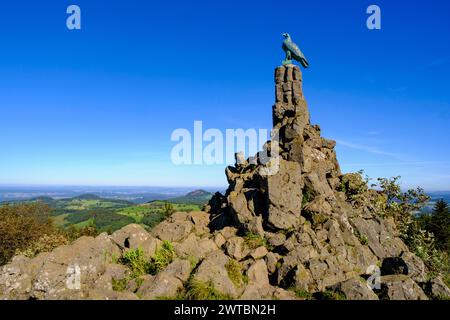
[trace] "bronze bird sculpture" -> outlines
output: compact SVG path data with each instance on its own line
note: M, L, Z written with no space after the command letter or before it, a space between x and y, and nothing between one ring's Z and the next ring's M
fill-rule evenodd
M290 64L292 64L292 59L293 59L299 62L304 68L308 68L309 64L307 60L299 48L292 40L289 34L284 32L283 36L285 39L283 43L282 47L286 54L286 58L283 62L283 65Z

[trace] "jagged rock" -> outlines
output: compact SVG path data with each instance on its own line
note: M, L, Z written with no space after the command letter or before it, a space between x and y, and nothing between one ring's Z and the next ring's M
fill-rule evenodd
M322 137L320 126L310 124L309 110L302 91L302 76L299 67L289 65L277 68L275 72L276 101L273 107L273 130L271 138L257 154L245 159L243 153L236 154L236 164L225 169L229 186L225 194L216 193L201 212L176 212L149 232L137 224L128 225L110 235L103 234L95 238L83 237L69 245L60 247L31 259L19 256L0 269L0 299L98 299L173 298L191 288L199 281L213 286L219 293L227 297L246 299L298 299L291 289L311 294L331 289L344 294L349 299L377 299L374 292L382 299L427 299L424 291L432 298L448 297L450 290L439 277L426 282L426 268L422 260L410 252L399 236L393 218L382 218L377 210L388 198L379 191L369 189L358 173L342 175L335 151L336 142ZM131 270L115 263L126 250L142 248L147 259L154 257L163 240L172 241L176 256L171 264L154 276L146 275L129 280ZM234 285L231 259L239 261L241 272L248 277L248 284ZM381 289L372 291L361 278L376 275L377 266L381 266ZM127 281L124 292L112 291L113 279ZM250 236L258 235L261 241L255 249Z
M95 289L102 290L109 290L109 291L113 290L113 280L119 280L127 278L131 273L130 269L125 266L118 264L108 264L105 268L105 272L96 280L94 285Z
M295 272L294 284L296 289L301 290L308 292L314 291L316 288L316 283L312 277L311 273L304 267L302 263L298 263L297 268Z
M233 237L228 240L227 241L225 245L226 251L229 256L239 261L247 256L249 252L249 249L245 246L245 242L243 238L239 237Z
M157 251L161 246L162 245L162 241L149 235L149 238L141 243L138 247L142 249L144 253L147 258L153 258L155 255Z
M268 212L267 223L277 229L285 230L298 227L301 210L302 194L303 182L301 176L301 172L300 165L295 162L290 162L280 159L279 170L276 175L268 176L263 187L266 191L268 200Z
M273 294L273 298L277 300L300 300L296 297L295 293L281 288L276 288L276 289Z
M270 300L274 292L274 288L272 286L268 285L262 285L257 283L254 283L247 285L243 293L240 298L242 300Z
M132 249L136 249L142 245L145 241L151 238L150 234L141 226L137 224L130 224L115 232L111 235L111 239L121 248L124 249L128 248Z
M263 258L267 255L268 251L266 247L262 246L253 250L250 254L255 260Z
M360 278L354 278L341 282L331 287L332 290L337 291L345 295L347 300L379 300L378 296L373 292L364 279Z
M158 238L161 240L165 240L173 242L178 242L182 240L188 236L191 232L193 228L193 224L188 221L176 221L170 222L170 220L166 220L155 227L151 232L153 236Z
M214 241L218 248L221 248L226 242L226 238L220 233L216 233L214 237Z
M284 244L286 240L286 236L282 233L272 233L266 232L266 236L267 234L269 244L275 247L276 247L280 246Z
M231 259L225 255L221 250L216 250L208 255L201 263L193 275L193 279L205 283L211 282L216 290L222 294L228 296L237 298L241 294L241 289L236 287L230 279L227 272L225 266L228 262Z
M174 249L178 257L185 259L189 259L192 258L198 260L202 259L209 253L217 249L217 247L213 240L209 239L199 239L195 234L191 233L188 237L179 243L174 243Z
M169 272L162 271L152 278L148 277L142 284L139 289L137 293L143 299L171 298L175 297L179 291L183 288L183 284L181 280Z
M105 271L108 264L108 255L120 255L120 250L114 242L104 233L95 238L89 237L81 237L72 244L58 247L50 253L45 253L33 259L19 258L13 260L10 264L3 267L0 278L0 288L4 288L2 294L3 298L14 298L57 299L80 298L84 296L80 289L85 287L92 288L97 280Z
M209 233L209 229L208 226L210 222L210 216L209 214L205 212L200 211L198 212L193 212L189 213L189 218L192 223L193 223L195 231L195 234L199 236Z
M187 281L190 275L192 268L191 264L189 261L180 259L175 259L172 263L168 265L166 269L164 271L167 275L172 276L173 276L183 282Z
M378 295L380 299L399 300L428 300L428 298L423 291L412 279L405 275L388 275L386 276L382 276L380 280L381 284L381 289Z
M441 277L436 277L432 279L426 285L426 289L430 296L435 299L449 299L450 297L450 289L446 286Z
M263 260L259 259L248 269L247 274L249 282L250 283L256 283L260 285L265 285L269 286L268 272L266 264Z
M281 259L281 255L280 255L276 253L270 252L266 255L265 259L268 270L268 272L272 274L273 273L277 270L277 264L280 259Z

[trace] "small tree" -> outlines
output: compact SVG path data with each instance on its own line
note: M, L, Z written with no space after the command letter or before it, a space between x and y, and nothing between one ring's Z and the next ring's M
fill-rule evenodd
M436 243L439 249L447 251L450 249L450 211L447 203L443 199L439 199L436 203L434 207L433 212L430 219L428 224L426 226L427 230L433 233L436 240Z
M167 216L171 215L175 210L174 209L173 204L172 204L168 202L164 203L164 214Z

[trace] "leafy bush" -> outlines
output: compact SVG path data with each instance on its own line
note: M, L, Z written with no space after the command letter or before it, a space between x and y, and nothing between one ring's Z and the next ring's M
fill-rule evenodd
M30 254L37 251L52 247L50 239L54 239L53 236L59 234L58 229L54 226L50 217L51 209L45 204L38 202L27 204L23 204L11 205L7 204L0 207L0 265L6 264L12 258L16 252L24 252L30 247ZM39 242L44 236L50 237L42 240L39 247L31 248L30 246Z
M446 252L438 250L439 245L436 241L434 235L423 228L423 224L420 219L415 216L428 203L429 199L422 188L411 189L403 193L399 183L400 176L388 179L384 178L378 178L378 184L381 193L385 196L386 202L380 214L384 217L392 217L400 233L401 238L413 253L422 259L432 273L442 273L444 276L450 272L450 265L448 255Z
M142 275L149 273L151 266L150 262L146 259L144 251L140 248L136 249L132 249L125 252L119 260L119 262L129 267L132 273L132 278L136 278Z
M154 227L161 222L166 218L166 215L162 212L153 212L149 214L146 214L142 219L142 223L149 227L150 229Z
M27 257L32 258L43 252L49 252L61 245L65 245L69 243L69 240L62 234L56 233L51 234L45 234L36 241L29 244L27 248L23 249L18 249L14 255L23 255Z
M174 211L174 207L173 204L166 202L164 205L164 214L167 216L171 215L175 210Z
M99 233L98 229L94 223L92 223L82 228L78 228L72 225L63 231L65 235L68 240L73 241L83 236L87 236L96 237Z
M163 241L162 246L157 250L155 255L151 260L149 268L149 273L153 275L157 274L158 272L162 270L168 265L172 262L175 255L175 252L172 243L168 241Z

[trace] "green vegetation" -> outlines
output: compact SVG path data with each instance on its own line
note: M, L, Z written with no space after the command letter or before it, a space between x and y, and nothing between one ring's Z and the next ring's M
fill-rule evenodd
M289 290L295 293L295 295L299 298L307 300L314 300L313 294L307 291L294 288L290 288Z
M314 295L317 300L347 300L345 295L343 293L330 290L325 290L327 291L317 293Z
M418 221L422 229L423 229L433 234L436 241L436 247L442 251L449 252L450 248L450 209L447 203L443 199L439 199L436 203L431 214L432 215L425 214L418 217Z
M140 248L136 249L132 249L125 252L119 260L119 262L129 267L132 273L132 278L136 278L142 275L149 273L151 267L151 263L146 259L144 251Z
M50 209L48 214L52 219L55 226L65 229L70 228L82 229L95 227L97 233L106 232L110 233L123 227L131 223L136 223L141 224L150 229L162 221L169 215L176 211L188 212L201 210L200 204L191 203L183 203L179 202L175 203L164 201L153 201L148 203L137 205L127 201L112 199L104 199L94 195L86 194L77 197L57 200L49 197L40 197L27 201L15 204L32 204L37 203L46 204Z
M157 273L163 269L172 262L175 256L175 252L172 243L168 241L163 241L163 243L161 247L157 250L155 255L151 260L149 268L149 273L153 275L157 274Z
M205 282L194 279L190 279L187 286L187 290L185 298L191 300L228 300L232 298L222 294L216 290L212 281Z
M112 288L114 291L118 291L121 292L126 290L128 283L130 280L130 278L117 279L113 278L112 281Z
M314 197L313 193L311 189L307 187L306 186L303 190L302 205L303 206L310 202L314 199Z
M244 237L244 241L247 246L251 249L255 249L262 246L267 246L268 244L266 239L264 238L263 238L257 234L249 232L247 232Z
M367 236L362 234L355 228L354 231L355 236L357 237L359 241L362 245L366 245L368 244L368 240Z
M189 193L184 196L174 198L170 200L171 203L178 204L192 204L196 205L201 206L205 204L210 200L213 195L213 194L204 190L196 190Z
M50 216L51 209L47 205L38 202L28 204L4 205L0 207L0 265L7 263L17 252L21 252L31 256L39 253L45 250L50 250L66 241L54 225Z
M230 279L236 287L240 287L246 283L248 282L248 280L246 276L244 276L241 264L237 261L233 259L230 259L225 266L227 272Z
M424 192L421 188L407 190L406 193L402 191L399 184L400 177L395 177L388 179L379 177L377 185L380 189L379 193L381 196L376 199L374 204L382 217L393 218L402 239L412 252L422 259L430 271L430 276L436 274L441 274L447 282L450 277L450 265L448 249L448 237L449 224L448 211L446 212L445 205L441 202L435 208L435 213L430 217L422 217L417 215L429 201L429 197ZM384 198L384 202L379 200ZM434 235L433 230L438 236Z

